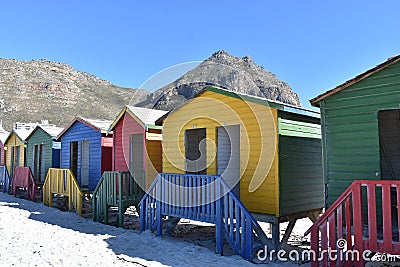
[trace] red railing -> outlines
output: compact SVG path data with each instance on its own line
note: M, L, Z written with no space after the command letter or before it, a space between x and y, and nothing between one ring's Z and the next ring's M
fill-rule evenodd
M17 188L22 188L27 191L27 198L33 201L35 201L36 192L37 186L33 175L30 168L26 167L19 166L15 168L15 169L11 184L12 184L11 191L14 196L16 196L17 190Z
M398 227L400 223L400 216L398 206L400 202L400 181L376 180L355 180L313 225L304 235L311 233L311 249L310 254L311 266L329 266L364 266L366 261L371 255L368 251L390 254L387 258L394 254L400 254L400 239Z

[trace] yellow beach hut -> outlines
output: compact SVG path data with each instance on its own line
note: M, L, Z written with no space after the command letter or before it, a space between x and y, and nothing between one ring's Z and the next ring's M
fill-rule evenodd
M273 241L276 245L279 241L279 223L289 221L289 234L298 218L308 217L315 219L324 206L324 190L322 176L321 135L319 113L299 107L212 87L207 87L192 100L158 120L158 124L163 126L163 173L195 175L218 175L226 181L237 198L257 220L269 222L273 227Z
M25 152L26 147L26 143L25 139L28 137L32 130L18 129L13 129L7 138L4 143L5 157L5 164L10 174L10 177L12 177L16 166L25 166L26 150Z

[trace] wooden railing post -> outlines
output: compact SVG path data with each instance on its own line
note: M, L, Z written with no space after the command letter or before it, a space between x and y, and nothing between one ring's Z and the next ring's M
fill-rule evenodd
M123 213L124 213L122 205L123 193L123 189L122 182L123 184L122 173L120 172L116 173L115 172L114 176L117 176L118 186L118 194L119 206L118 213L119 213L118 217L118 221L119 227L123 227Z
M353 205L353 214L354 236L354 249L360 254L360 258L355 260L358 260L360 265L362 260L362 259L361 255L364 250L363 249L363 212L362 197L361 184L359 183L353 183L352 187Z
M223 255L223 230L222 223L223 225L222 218L222 202L221 189L221 185L220 178L216 180L216 230L216 252L222 255Z
M384 250L387 254L392 252L392 241L393 243L392 234L392 224L391 203L391 188L390 184L385 184L383 185L382 186L382 211L384 215L383 218L383 234Z
M160 180L159 180L155 187L156 191L156 216L157 232L157 236L161 236L162 234L162 224L161 205L161 196L162 198L161 185ZM161 179L163 179L162 176Z

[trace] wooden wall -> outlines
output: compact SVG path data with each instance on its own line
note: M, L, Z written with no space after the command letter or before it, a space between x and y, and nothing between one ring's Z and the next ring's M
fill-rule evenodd
M400 97L400 63L396 63L324 99L321 103L321 120L323 132L324 166L324 178L327 185L328 202L328 206L356 179L382 179L380 156L380 148L378 114L379 110L395 109L399 109Z
M278 113L279 119L279 166L280 196L280 215L282 216L305 211L324 208L324 190L322 165L321 128L320 130L319 118L308 117L280 111Z
M146 189L150 186L157 174L162 171L162 155L161 140L148 140L147 133L154 134L161 134L161 130L155 129L149 129L146 134L142 124L137 121L127 112L125 113L116 124L113 130L114 137L113 160L113 170L118 171L129 171L130 147L130 136L133 134L143 134L146 151L148 153L144 153L144 165L143 167L146 173L146 180L145 185Z
M129 167L130 135L133 134L144 133L144 129L142 125L141 125L131 116L126 112L125 113L118 122L115 126L113 130L114 141L113 156L113 170L118 171L128 171Z
M12 159L11 155L11 151L17 147L20 147L20 158L18 164L18 166L25 166L25 144L18 138L14 132L12 132L9 137L6 143L5 142L5 147L7 147L6 156L6 165L8 170L10 174L11 177L13 173L13 171L11 168L11 161L16 159L16 155L14 152L14 159ZM15 167L17 165L14 165L14 169Z
M240 179L240 199L250 211L279 215L279 197L277 142L277 110L269 107L237 98L210 91L206 91L170 115L165 120L163 126L163 172L176 173L185 173L184 133L186 129L206 128L206 138L207 174L217 174L216 150L217 134L215 127L229 125L240 125L241 132Z
M0 141L0 165L3 166L5 165L5 155L4 146L3 142Z
M44 146L45 152L44 173L44 177L35 177L35 179L39 180L44 181L46 175L48 171L48 169L53 167L53 151L52 147L53 141L52 137L39 127L35 131L27 140L26 165L30 167L33 173L34 171L33 160L34 154L33 150L35 145L39 145L43 144Z
M89 140L89 158L90 156L89 165L89 190L94 190L96 186L102 175L101 170L102 153L101 138L102 136L100 132L89 126L81 122L77 121L61 136L61 158L60 162L61 168L70 168L70 143L78 140L78 161L77 180L80 185L81 179L81 146L83 140Z

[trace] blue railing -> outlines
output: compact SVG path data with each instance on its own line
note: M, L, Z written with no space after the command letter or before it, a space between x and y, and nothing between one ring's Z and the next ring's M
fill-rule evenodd
M223 241L224 237L229 242L235 253L241 256L247 260L252 260L252 253L254 241L254 236L258 237L263 244L271 245L271 243L257 222L243 204L234 194L230 188L220 176L206 175L174 174L160 173L140 202L140 218L141 222L140 227L141 231L149 230L153 231L157 231L157 235L162 235L162 216L164 215L212 223L216 225L216 249L217 253L223 254Z
M0 191L5 193L9 193L10 191L10 177L7 169L6 166L0 166Z

